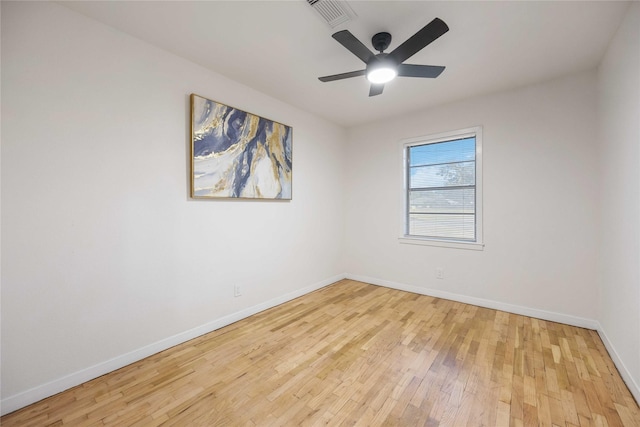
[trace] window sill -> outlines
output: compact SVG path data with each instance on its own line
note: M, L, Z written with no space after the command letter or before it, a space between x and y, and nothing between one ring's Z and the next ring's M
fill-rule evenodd
M444 247L449 248L471 250L482 251L484 248L484 244L476 242L457 242L445 240L439 240L424 238L409 236L403 236L398 238L399 242L402 244L423 245L428 246Z

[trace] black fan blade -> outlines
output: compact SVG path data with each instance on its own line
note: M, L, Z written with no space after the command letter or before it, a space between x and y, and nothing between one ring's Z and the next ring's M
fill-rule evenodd
M371 84L369 95L370 97L378 95L382 93L384 88L384 83L380 84Z
M321 77L319 77L319 81L326 82L338 80L354 77L362 76L366 74L366 70L357 70L359 71L354 71L350 72L327 76Z
M392 52L389 55L400 64L409 58L432 42L447 32L449 29L446 23L438 18L436 18L399 46Z
M407 77L437 78L444 70L446 68L443 66L418 65L408 64L401 64L398 68L398 76Z
M343 30L333 34L332 37L364 62L367 63L374 54L361 42L352 34L347 30Z

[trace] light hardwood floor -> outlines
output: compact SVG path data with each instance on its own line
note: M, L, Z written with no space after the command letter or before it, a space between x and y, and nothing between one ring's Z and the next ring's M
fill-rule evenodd
M3 417L2 426L90 425L241 426L355 425L370 426L640 426L640 410L621 379L596 332L522 316L356 282L345 280L168 350Z

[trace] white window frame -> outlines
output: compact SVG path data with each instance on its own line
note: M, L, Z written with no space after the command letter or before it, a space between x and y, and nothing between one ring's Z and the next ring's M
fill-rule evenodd
M401 140L400 144L402 184L402 200L399 242L404 244L423 245L474 250L483 250L484 246L483 239L483 204L482 181L483 172L482 149L482 126L468 128ZM408 165L408 158L407 153L409 148L415 146L443 142L465 138L475 136L475 161L476 173L475 192L476 196L475 207L475 231L476 241L468 241L417 236L407 234L409 184L407 171Z

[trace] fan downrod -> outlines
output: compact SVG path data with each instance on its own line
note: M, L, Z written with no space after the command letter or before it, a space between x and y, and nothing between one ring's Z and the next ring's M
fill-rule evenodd
M392 37L390 33L386 32L381 32L375 34L372 38L372 45L376 51L381 53L390 45Z

